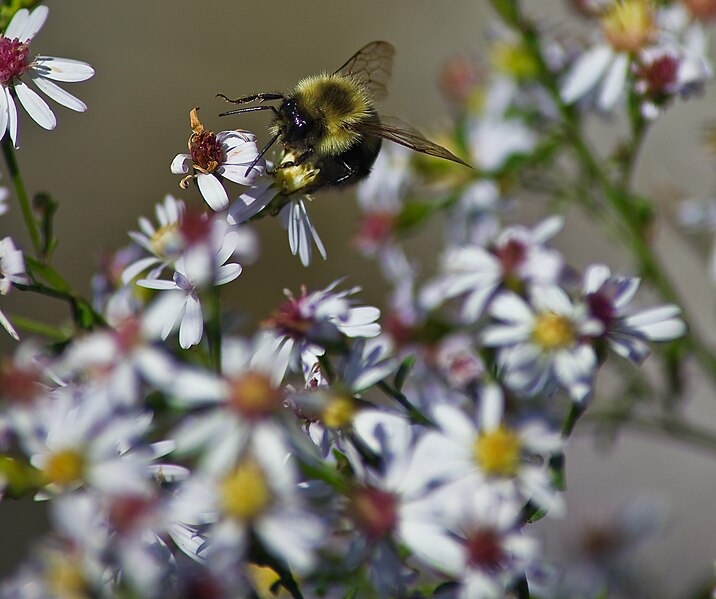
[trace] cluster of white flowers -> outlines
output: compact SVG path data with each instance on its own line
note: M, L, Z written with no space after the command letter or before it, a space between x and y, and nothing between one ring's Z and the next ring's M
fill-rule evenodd
M646 0L608 0L582 3L584 13L602 23L600 42L579 55L569 54L556 42L540 40L534 58L519 40L503 32L494 59L498 72L485 79L480 94L464 86L478 84L455 64L443 82L461 114L460 152L478 169L414 159L407 149L386 143L371 176L357 190L363 217L353 244L377 262L390 287L387 313L358 301L359 287L337 280L320 289L289 292L252 332L237 333L218 294L260 256L252 220L275 215L288 231L290 251L309 267L314 244L324 259L327 253L307 213L311 172L282 155L280 169L265 161L252 132L206 130L193 108L188 149L170 163L186 191L193 182L209 210L168 194L130 235L131 243L108 259L95 279L92 306L64 287L54 288L50 261L26 259L10 237L0 238L0 297L16 287L69 299L83 332L49 348L27 339L0 366L0 493L4 502L26 495L50 502L51 531L23 567L0 585L0 599L119 597L267 597L284 591L293 597L422 597L478 599L561 595L560 584L531 525L543 517L565 514L564 457L575 420L591 406L602 370L614 365L636 372L658 342L674 341L688 333L679 306L670 302L647 308L633 307L641 278L615 275L601 262L577 270L553 244L566 218L554 214L529 227L512 219L522 161L540 165L557 151L549 127L588 103L573 104L595 92L599 109L610 111L625 94L636 94L644 118L654 118L673 96L686 93L710 77L703 24L680 3L656 6ZM47 18L46 7L18 10L0 40L0 134L17 143L16 98L42 127L54 128L54 114L23 80L25 76L58 103L79 111L86 106L48 80L82 81L94 73L86 63L46 57L29 58L28 45ZM402 244L405 234L439 211L445 215L444 240L433 245L438 269L427 278ZM17 331L0 310L0 324L18 341ZM533 192L556 181L534 178ZM82 309L96 311L90 324L81 320ZM550 76L554 85L545 91L538 78Z

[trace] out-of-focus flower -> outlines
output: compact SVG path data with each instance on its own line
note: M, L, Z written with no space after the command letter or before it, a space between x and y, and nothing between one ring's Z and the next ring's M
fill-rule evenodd
M189 153L176 155L171 164L171 171L175 174L187 174L179 185L186 190L191 179L196 179L201 195L213 210L220 211L229 206L229 199L223 184L224 178L242 185L252 185L256 178L265 171L265 162L261 160L254 164L259 155L255 135L246 131L222 131L216 134L205 129L198 117L198 108L193 108L190 114L192 133L188 141Z
M243 272L240 263L226 263L232 257L240 242L240 235L235 227L230 226L221 218L205 219L198 216L192 219L184 221L187 249L174 263L175 272L171 281L158 279L142 279L136 283L141 286L166 292L145 312L144 323L149 333L165 339L179 322L179 338L180 346L185 349L199 343L203 334L203 315L199 296L199 292L213 285L223 285L236 279Z
M129 264L122 273L122 281L125 285L148 268L155 267L147 276L147 278L157 278L163 269L174 262L181 254L185 246L184 239L179 229L185 210L184 202L176 199L168 193L162 202L155 205L155 215L159 225L156 229L146 217L140 217L139 222L140 232L131 231L129 235L133 241L151 255L136 260Z
M563 226L563 218L555 216L547 219L530 230L522 226L509 227L500 233L494 241L486 247L471 245L448 251L442 260L443 273L425 287L421 294L421 302L428 310L447 300L458 296L466 295L462 307L462 316L465 322L476 322L500 288L523 288L527 285L550 285L557 281L563 266L562 256L555 250L545 247L545 242L555 235Z
M299 297L295 297L286 289L287 300L264 322L264 326L277 341L277 351L287 351L284 347L289 346L294 366L299 360L310 369L315 361L315 356L324 354L321 344L338 342L342 336L353 338L369 338L377 336L381 329L379 324L380 310L371 306L354 306L350 296L360 291L360 286L342 291L335 291L341 279L335 281L325 289L309 293L304 289Z
M291 569L299 573L311 571L315 563L315 550L324 538L322 520L304 507L299 494L298 479L293 462L287 459L288 451L281 434L273 427L261 427L254 431L235 461L196 472L178 490L170 508L173 520L184 523L194 534L195 541L193 545L178 540L180 546L190 557L205 562L212 571L223 574L229 581L241 575L241 566L253 535L269 553L288 564Z
M87 109L84 103L57 85L54 81L67 82L78 82L86 80L93 76L94 71L90 65L75 60L45 56L30 57L30 44L44 24L49 12L47 7L40 5L31 12L26 9L21 9L16 12L0 39L0 84L2 88L0 95L0 138L8 131L13 143L17 146L18 119L15 103L16 98L34 121L44 128L51 130L56 126L56 117L50 108L40 96L27 85L24 79L29 79L44 93L59 104L82 113Z
M657 35L657 26L655 9L648 0L613 0L602 14L601 19L603 38L590 49L580 55L571 67L562 84L561 95L564 102L571 104L599 86L600 87L597 104L600 109L607 111L613 108L622 96L626 85L629 66L633 56L637 55L654 41Z
M670 304L639 311L628 311L627 306L635 296L641 279L628 277L613 277L609 268L603 265L593 265L585 272L583 293L592 316L602 322L604 326L603 336L613 351L637 364L641 364L651 352L646 341L668 341L682 336L686 331L686 325L680 317L681 310L677 305Z
M574 304L566 293L558 286L532 287L530 294L530 303L512 292L504 292L491 303L491 315L498 320L499 324L490 325L483 330L481 340L484 345L498 348L498 367L507 384L514 390L531 395L557 385L566 389L575 401L584 401L591 394L598 361L591 340L603 333L603 323L589 314L586 305L580 303Z
M5 237L0 242L0 295L7 295L11 290L13 283L18 284L25 284L29 283L29 279L26 273L23 254L21 250L16 249L13 240L9 237ZM13 326L6 316L0 310L0 324L15 340L19 340L19 337Z

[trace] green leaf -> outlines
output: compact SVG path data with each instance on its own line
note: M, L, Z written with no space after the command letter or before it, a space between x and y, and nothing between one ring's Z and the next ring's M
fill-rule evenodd
M68 284L55 272L53 268L26 254L25 257L26 267L31 277L35 280L39 278L43 280L51 286L55 290L71 296L72 290Z
M408 355L403 361L398 369L394 378L394 386L398 391L402 391L402 388L407 377L415 364L416 359L414 355Z
M42 255L47 258L51 256L58 243L57 239L53 236L53 219L59 205L48 193L37 193L33 199L33 207L37 215L39 215L42 238Z

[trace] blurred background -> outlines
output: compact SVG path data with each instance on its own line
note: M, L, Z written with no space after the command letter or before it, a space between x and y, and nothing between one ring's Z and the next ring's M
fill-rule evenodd
M266 141L266 113L218 119L226 104L214 97L219 91L233 97L260 91L284 91L305 75L336 68L368 41L385 39L397 47L390 97L379 107L382 113L401 117L427 133L448 121L449 112L436 87L439 70L445 60L457 54L482 52L492 17L485 0L411 0L344 2L322 0L300 3L272 3L231 0L152 2L139 1L87 2L48 2L51 16L33 44L33 52L88 61L97 70L93 80L66 86L90 107L84 115L57 107L58 129L46 133L21 112L19 161L30 193L49 191L61 206L55 222L60 241L54 263L76 288L89 296L89 281L104 252L125 245L140 215L152 216L154 204L170 193L200 206L203 202L194 187L182 192L168 166L175 155L186 150L190 109L196 105L207 129L247 128ZM663 534L651 537L632 557L659 582L653 597L683 597L690 583L710 577L716 557L716 520L711 513L716 496L716 454L626 431L608 450L595 445L586 426L578 429L567 459L568 515L564 521L549 520L538 525L549 555L573 554L575 538L638 496L669 505ZM713 288L704 274L705 255L679 237L668 223L674 201L685 196L706 197L716 192L713 156L707 157L700 142L705 123L716 118L713 92L674 107L650 134L637 171L639 189L659 200L663 216L656 244L707 335L716 342ZM263 318L282 300L282 288L318 287L350 272L349 284L362 285L366 302L382 303L384 287L376 269L350 246L358 214L352 191L319 194L310 211L328 252L328 261L317 259L306 269L289 253L286 235L274 218L260 221L261 258L224 292L226 305L242 311L251 322ZM0 578L14 569L45 525L43 508L28 501L0 503ZM623 255L575 211L556 243L576 267L601 260L626 274L631 273ZM15 292L3 300L3 311L36 314L56 323L67 317L64 305ZM569 32L575 22L565 1L543 1L531 7L546 27ZM716 400L711 392L699 392L698 377L686 414L716 429ZM0 237L10 234L20 246L30 247L17 209L11 202L11 212L0 219ZM435 261L429 230L414 244L428 270ZM615 124L600 119L591 127L597 141L612 139ZM536 210L522 215L527 224L539 217ZM4 337L0 345L4 353L12 347Z

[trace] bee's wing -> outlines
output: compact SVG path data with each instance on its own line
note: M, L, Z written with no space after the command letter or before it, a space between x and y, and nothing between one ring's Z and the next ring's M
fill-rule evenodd
M379 137L402 145L419 152L458 163L471 168L471 166L445 148L429 140L409 125L394 117L385 117L381 116L379 121L360 122L353 127L356 132L366 135Z
M395 49L392 44L382 41L376 41L368 44L362 48L334 73L352 77L366 86L371 92L375 100L384 99L387 95L387 85L391 77L393 58L395 54Z

